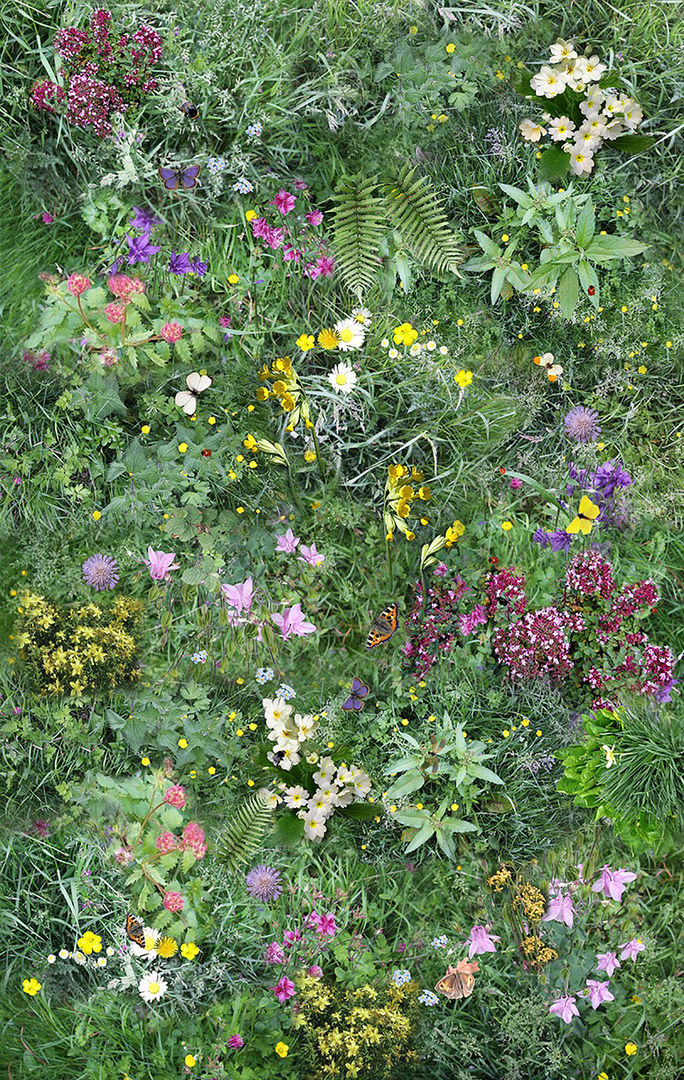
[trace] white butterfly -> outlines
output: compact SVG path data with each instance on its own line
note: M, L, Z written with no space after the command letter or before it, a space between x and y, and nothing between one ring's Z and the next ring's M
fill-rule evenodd
M211 386L213 381L211 378L205 375L200 375L199 372L193 372L186 377L187 391L180 391L175 396L175 404L185 412L187 416L192 416L196 413L197 401L196 395L200 394Z

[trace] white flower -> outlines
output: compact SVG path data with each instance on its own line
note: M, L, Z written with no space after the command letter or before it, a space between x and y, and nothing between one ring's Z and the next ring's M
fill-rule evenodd
M139 994L146 1002L151 1003L160 999L168 988L168 985L158 972L150 972L141 979L138 985Z
M599 136L593 133L586 124L583 124L575 136L575 146L582 146L584 150L590 153L599 146L601 140Z
M324 821L330 816L334 809L334 806L331 800L325 798L321 790L318 790L311 798L308 803L309 814L316 814L320 821Z
M577 53L574 48L573 42L558 38L555 44L550 47L550 58L552 63L559 63L565 60L573 59L577 57Z
M570 151L570 169L573 174L579 176L590 174L594 166L594 160L591 154L585 147L580 144L575 144Z
M443 346L440 346L438 352L439 350L440 355L444 356L448 355L448 347L444 345L442 345Z
M380 343L382 348L388 348L390 344L389 339L385 338L383 338Z
M367 795L371 788L372 784L370 777L360 768L353 771L352 781L355 793L361 797Z
M351 786L343 790L337 797L337 805L340 807L345 807L354 801L355 795L354 789Z
M430 352L435 350L437 346L436 347L436 342L432 340L431 340L426 343L426 344L425 348Z
M49 954L47 957L47 961L50 965L51 964L55 963L57 958L55 954Z
M418 356L422 351L422 345L416 341L409 349L410 355L414 356Z
M394 359L398 357L399 353L397 349L393 348L389 349L388 354L389 358Z
M321 787L328 783L332 782L334 778L335 766L332 757L324 757L318 762L319 766L319 770L313 774L313 779L317 786Z
M586 94L586 100L579 105L580 111L587 117L589 111L597 111L605 101L605 96L602 90L598 86L588 87Z
M109 958L110 957L114 955L115 951L113 947L109 946L106 950L106 954Z
M283 801L281 797L276 793L266 793L265 798L266 802L270 809L274 809Z
M586 81L593 82L598 82L603 74L607 69L607 65L601 62L596 54L584 60L584 77Z
M96 961L96 966L97 966L101 968L106 966L107 964L107 959L104 957L98 957Z
M622 133L623 129L622 122L618 119L616 119L607 124L604 139L611 141L618 137Z
M543 96L547 98L553 98L564 91L566 83L566 73L552 68L547 65L543 65L539 72L531 79L531 87L537 96Z
M338 363L332 370L327 377L332 387L340 393L347 394L352 392L357 382L357 375L349 365L342 363Z
M309 794L305 788L301 786L293 786L285 789L284 800L285 804L291 809L299 809L305 804L309 796Z
M366 307L357 307L352 310L351 317L353 319L364 327L369 327L371 323L372 314Z
M623 115L625 124L632 129L636 128L643 118L643 111L640 104L630 99L623 108Z
M143 930L145 945L141 946L134 942L129 942L129 947L132 955L149 959L156 957L156 946L161 938L161 933L157 930L151 927L145 926Z
M336 784L346 785L353 782L352 780L353 772L346 765L342 764L338 768L335 780Z
M292 714L293 708L282 698L274 699L262 699L262 703L264 710L264 714L267 726L273 729L286 726Z
M276 744L273 753L267 755L268 760L277 765L284 770L288 771L301 760L298 751L287 748L280 747Z
M589 131L598 139L604 139L607 128L605 123L605 119L601 116L593 116L585 121L580 128L580 132Z
M317 723L312 715L300 716L298 713L295 717L295 722L297 726L298 741L303 742L313 737L317 728Z
M310 764L317 764L319 761L319 755L315 750L306 755L305 761Z
M553 141L564 141L574 134L575 129L575 125L566 115L552 119L549 123L549 133Z
M331 783L318 789L315 795L320 797L325 800L331 805L335 805L339 794L337 787L334 783Z
M69 951L63 948L59 951L59 954L58 954L61 959L65 959L69 958Z
M322 839L326 832L326 826L324 821L320 820L315 813L309 813L304 818L304 832L306 837L312 840L317 841Z
M586 80L585 69L586 61L584 57L578 57L563 62L563 70L566 84L574 90L584 90L584 84Z
M365 332L359 322L352 318L339 320L334 326L334 331L339 340L338 347L341 351L346 351L359 349L363 344L365 337Z
M612 116L621 111L623 106L624 98L620 98L614 95L608 95L605 100L604 107L604 111L607 115Z
M546 135L546 129L541 125L529 119L523 119L519 125L519 129L524 139L531 142L538 142L542 135Z
M81 966L85 965L87 962L87 958L81 951L77 951L72 954L72 958L76 961L75 962Z
M274 743L273 752L286 751L296 754L299 750L299 740L295 734L286 733L278 734L273 738Z

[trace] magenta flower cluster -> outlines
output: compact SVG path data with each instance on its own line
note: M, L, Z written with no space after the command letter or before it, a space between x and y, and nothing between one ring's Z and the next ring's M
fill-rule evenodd
M409 636L403 650L405 656L411 659L416 678L421 678L437 663L440 656L450 652L454 643L458 643L457 630L466 633L460 626L460 620L464 617L458 615L457 610L461 597L472 590L459 575L448 583L436 583L427 590L427 610L423 614L424 600L423 584L419 581L414 588L414 604L406 622ZM473 630L476 624L475 620L471 620Z
M507 666L512 680L537 679L545 675L556 680L563 680L574 667L570 654L569 632L571 620L568 615L551 606L527 613L507 627L497 630L493 637L494 652L501 663Z
M167 854L173 851L191 851L194 855L195 859L200 860L205 857L207 850L204 831L197 822L190 822L184 827L181 839L173 833L166 831L160 834L155 841L156 848L162 854Z
M298 214L296 204L298 196L284 189L280 189L271 202L280 215L275 225L262 216L249 221L253 237L275 252L279 252L283 262L301 268L303 273L312 280L331 276L335 268L334 260L328 253L321 239L314 231L323 221L323 212L315 209ZM294 218L287 218L295 210Z

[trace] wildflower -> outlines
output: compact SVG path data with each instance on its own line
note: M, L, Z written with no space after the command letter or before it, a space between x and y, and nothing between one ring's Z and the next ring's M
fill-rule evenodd
M602 1003L615 1000L614 996L608 989L609 981L600 982L596 980L588 979L586 983L592 1007L595 1011Z
M295 536L290 527L285 534L277 534L277 541L275 551L290 554L295 553L296 549L300 542L300 538Z
M433 948L441 949L446 948L448 944L448 937L444 934L434 938L431 943Z
M274 198L271 203L273 205L284 215L290 212L294 209L296 198L295 196L283 189L281 189Z
M513 527L513 523L507 520L503 522L501 526L503 531L510 531Z
M100 936L88 930L77 942L78 947L87 955L91 955L93 952L98 953L102 950L102 941Z
M628 1042L625 1046L625 1053L629 1056L634 1056L637 1052L638 1048L636 1044L632 1042Z
M302 636L317 632L315 625L306 621L301 610L301 604L299 603L284 609L282 613L275 613L271 615L271 619L280 630L284 641L288 640L291 635Z
M127 234L125 236L129 251L128 256L128 261L130 265L138 263L149 263L150 257L160 251L162 247L152 245L150 239L150 234L147 232L138 237L132 237Z
M347 351L359 349L363 345L365 338L365 333L361 324L356 319L350 318L338 320L334 327L334 332L338 339L338 348L342 351Z
M182 335L182 326L177 322L172 322L164 324L159 332L159 336L168 343L173 343L179 340Z
M243 611L250 612L253 601L253 582L251 576L243 582L235 585L225 584L221 586L221 591L228 604L235 609L236 614L240 616Z
M166 981L160 976L158 972L150 972L141 979L138 985L138 990L140 995L146 1002L151 1003L160 999L169 987Z
M519 125L519 129L523 137L526 141L537 142L540 140L541 136L547 133L545 128L541 125L529 119L523 119Z
M289 1049L289 1045L279 1040L275 1047L275 1052L279 1057L284 1058L287 1056Z
M174 251L172 251L168 268L168 271L173 274L183 275L191 271L189 255L187 252L178 254Z
M623 950L620 954L621 959L628 959L636 960L638 953L645 950L645 946L640 939L635 938L619 946Z
M314 348L314 336L302 333L296 342L297 346L304 352L308 351Z
M637 879L637 874L631 871L621 868L613 872L608 865L604 865L599 878L592 886L592 891L597 892L603 892L606 897L614 899L620 902L626 885Z
M283 891L280 872L273 868L262 864L251 870L245 877L245 886L249 894L265 902L270 902L277 899Z
M583 147L581 143L575 143L570 152L570 168L572 173L577 176L588 175L593 170L594 164L593 156Z
M199 950L195 943L192 942L182 943L180 950L181 954L185 959L192 960L199 954Z
M160 957L165 959L173 957L178 951L178 944L173 938L167 937L163 937L156 947L156 952Z
M29 979L24 979L22 983L22 991L30 996L34 996L41 990L41 983L33 977Z
M317 338L319 346L325 350L330 351L337 349L339 342L339 338L333 329L322 329L319 333Z
M121 304L112 302L105 307L105 314L108 321L114 324L119 324L124 321L126 313L126 308L124 304Z
M614 751L614 746L609 746L606 744L602 744L602 749L604 750L606 758L606 769L611 768L616 762L616 757Z
M285 976L283 976L274 987L270 987L281 1004L286 1002L290 998L295 995L296 991L295 985L290 979Z
M472 383L473 376L471 371L466 371L462 369L454 375L454 381L463 389Z
M191 1053L185 1056L184 1062L186 1067L191 1068L195 1066L196 1062L196 1058Z
M154 551L150 545L148 548L148 557L145 563L148 567L153 580L168 580L171 570L179 568L179 564L172 563L176 553L165 553L162 551Z
M418 331L409 323L403 323L394 329L393 334L393 339L395 344L403 344L409 348L415 342L418 336Z
M257 670L255 677L257 682L262 685L274 678L274 672L272 668L261 668Z
M563 1021L567 1024L571 1024L573 1016L579 1016L579 1012L576 1007L576 998L573 996L565 996L558 999L551 1004L549 1008L550 1013L560 1016Z
M166 891L163 897L163 905L166 910L176 914L180 913L183 909L184 905L184 899L180 893L173 891Z
M487 614L485 608L481 605L476 605L470 613L466 613L459 616L459 628L464 637L468 636L475 631L477 627L487 622Z
M409 970L405 969L395 969L393 972L391 977L392 981L396 987L400 987L411 980L411 975Z
M561 142L565 142L572 136L575 131L575 124L565 115L560 117L552 118L548 123L548 131L551 137L552 141Z
M601 429L598 423L598 413L594 410L588 409L583 406L576 406L567 413L564 418L564 424L567 435L579 443L595 442L601 433Z
M182 809L185 807L187 796L185 789L179 785L173 785L166 789L163 799L165 803L178 809Z
M134 212L134 216L129 220L129 224L132 228L141 230L145 232L149 232L157 226L160 222L151 211L145 210L135 206L131 208Z
M82 568L83 578L85 582L97 591L102 591L114 589L119 580L117 561L110 556L102 554L95 554L84 561Z
M438 1004L438 997L432 990L424 990L418 998L419 1002L427 1006L434 1006Z
M315 227L321 224L324 216L322 211L316 209L308 212L305 216L306 221L311 225Z
M357 375L351 367L343 363L341 363L334 366L334 367L327 377L332 387L340 393L347 394L352 392L357 382Z
M572 895L557 894L549 902L547 913L543 917L542 921L556 921L565 923L569 928L573 928L574 914Z
M540 70L531 80L530 84L536 95L548 98L552 98L558 95L564 91L566 83L566 75L555 70L548 65L543 65Z
M67 288L72 295L78 298L91 287L90 279L86 276L81 274L71 274L67 281Z
M494 935L490 935L484 926L478 925L472 927L469 937L464 944L469 946L469 959L474 955L497 951L493 942L500 941L500 937Z

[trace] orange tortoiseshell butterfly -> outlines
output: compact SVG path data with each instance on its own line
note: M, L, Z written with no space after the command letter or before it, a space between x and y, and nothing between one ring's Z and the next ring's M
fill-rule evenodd
M366 646L368 649L372 648L389 640L398 629L398 610L396 602L392 602L382 613L375 617L371 625L368 636Z
M480 969L476 961L470 962L464 958L454 967L449 966L445 975L435 986L435 991L442 994L448 998L456 1000L470 996L474 987L474 973Z
M143 924L129 913L127 917L125 926L127 937L132 941L141 947L145 947L145 936Z

